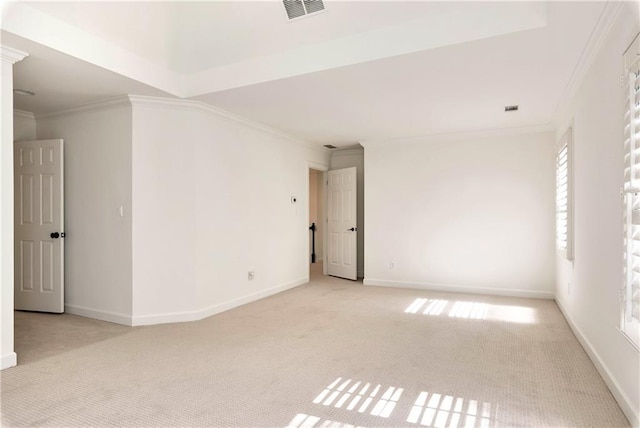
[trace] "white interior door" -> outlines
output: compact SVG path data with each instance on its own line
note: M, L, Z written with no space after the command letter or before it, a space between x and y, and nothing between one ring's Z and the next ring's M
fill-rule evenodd
M328 171L328 259L327 273L330 275L353 280L357 280L357 198L356 167Z
M60 313L64 312L64 234L63 173L63 140L43 140L18 142L14 143L15 199L15 309L24 310Z

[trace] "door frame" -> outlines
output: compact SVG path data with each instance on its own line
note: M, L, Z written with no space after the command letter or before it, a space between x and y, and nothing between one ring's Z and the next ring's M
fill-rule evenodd
M324 249L327 237L326 218L326 205L327 173L329 170L329 166L311 161L307 161L306 185L305 190L306 197L305 214L305 220L307 225L309 217L310 195L309 188L310 184L309 180L310 170L313 170L322 172L322 221L324 222L322 227L323 251L322 262L323 260L323 275L327 276L326 256L326 252ZM310 268L311 268L308 257L305 258L307 269L307 275L310 280ZM309 249L310 241L309 233L306 233L306 248Z

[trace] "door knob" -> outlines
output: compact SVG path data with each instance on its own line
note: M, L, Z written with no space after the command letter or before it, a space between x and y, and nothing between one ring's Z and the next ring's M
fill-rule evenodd
M51 238L54 239L55 239L59 238L60 234L57 232L52 232L50 235Z
M346 230L351 231L357 231L357 228L352 227L352 228Z

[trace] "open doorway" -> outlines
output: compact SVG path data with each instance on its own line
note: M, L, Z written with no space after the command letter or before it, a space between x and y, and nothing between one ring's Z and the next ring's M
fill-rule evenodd
M323 275L324 267L324 220L324 172L320 170L309 168L309 176L308 180L309 186L308 192L309 196L309 239L308 254L310 278L316 276Z

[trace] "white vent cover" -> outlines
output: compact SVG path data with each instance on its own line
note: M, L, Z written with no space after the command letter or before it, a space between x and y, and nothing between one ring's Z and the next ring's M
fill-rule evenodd
M284 5L288 16L290 20L304 16L310 14L324 10L324 6L322 0L283 0Z

